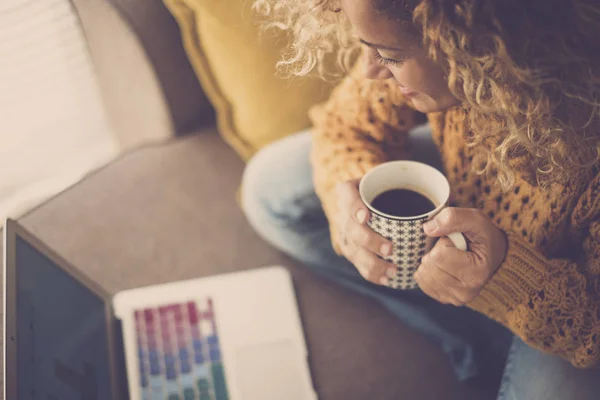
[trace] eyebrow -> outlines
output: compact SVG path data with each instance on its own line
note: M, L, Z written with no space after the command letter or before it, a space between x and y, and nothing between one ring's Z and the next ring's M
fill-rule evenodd
M370 43L362 39L359 39L361 43L369 47L387 50L394 51L401 51L402 49L383 45Z

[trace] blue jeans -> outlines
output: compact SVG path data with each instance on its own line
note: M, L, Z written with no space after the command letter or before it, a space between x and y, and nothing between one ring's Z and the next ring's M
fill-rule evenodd
M362 278L349 262L335 253L330 242L328 223L314 189L309 158L311 140L309 132L302 132L266 147L249 162L243 178L242 203L249 222L264 239L283 252L345 286L375 299L411 328L426 336L448 356L458 380L465 381L479 374L490 360L501 360L508 354L498 400L563 400L600 398L600 374L594 378L588 371L578 370L565 361L530 348L506 329L486 317L467 308L441 304L418 291L400 291L372 284ZM420 127L411 133L413 158L441 169L439 156L426 127Z

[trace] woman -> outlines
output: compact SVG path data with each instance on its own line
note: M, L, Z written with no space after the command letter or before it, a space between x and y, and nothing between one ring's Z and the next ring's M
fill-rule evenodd
M512 342L498 399L597 399L600 388L600 192L600 5L591 0L261 0L255 5L279 29L288 30L292 38L291 51L279 65L300 76L316 68L322 75L332 54L343 67L349 64L355 48L362 47L362 61L336 89L327 103L311 111L314 129L274 144L257 155L246 171L243 197L247 216L258 232L280 249L351 287L377 298L401 319L440 344L449 355L460 379L476 375L479 352L488 350L456 327L459 320L485 325L488 317L498 323L491 327L493 335L511 334ZM386 161L407 157L412 146L412 157L436 165L435 154L425 135L411 130L421 121L419 112L427 114L442 167L452 185L452 205L424 227L426 235L442 238L424 258L415 276L421 292L396 292L385 287L393 266L379 258L391 251L390 244L365 226L370 213L357 194L357 182L371 168ZM469 252L459 252L444 236L451 232L463 232L469 243Z

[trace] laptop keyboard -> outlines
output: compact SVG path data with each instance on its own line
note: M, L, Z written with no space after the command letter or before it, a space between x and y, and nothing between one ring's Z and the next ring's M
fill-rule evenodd
M212 300L208 298L201 302L192 301L138 310L135 313L141 396L141 400L228 400L228 396L223 365Z

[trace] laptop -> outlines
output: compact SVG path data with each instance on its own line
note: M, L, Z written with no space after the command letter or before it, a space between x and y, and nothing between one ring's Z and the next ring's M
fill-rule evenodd
M10 220L5 224L4 297L4 343L5 399L86 400L138 399L143 400L307 400L318 398L312 386L306 347L290 274L285 268L278 266L134 289L111 295L72 266L17 223Z

